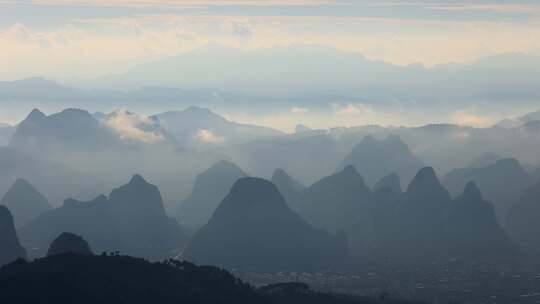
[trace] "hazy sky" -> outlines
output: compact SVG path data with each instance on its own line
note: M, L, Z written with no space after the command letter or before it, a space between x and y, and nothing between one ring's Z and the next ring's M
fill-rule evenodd
M428 66L439 63L454 62L465 62L490 55L507 52L540 53L540 3L536 1L436 1L390 1L358 0L326 1L322 0L204 1L144 0L133 1L117 0L74 1L62 0L0 0L0 79L5 80L34 76L43 76L59 80L72 80L125 71L137 63L183 52L211 43L246 48L281 46L301 43L331 46L343 50L359 52L368 57L402 65L419 62Z

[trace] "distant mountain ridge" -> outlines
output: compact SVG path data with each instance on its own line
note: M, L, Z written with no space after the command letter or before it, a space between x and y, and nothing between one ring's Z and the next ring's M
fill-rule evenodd
M293 206L294 204L298 203L301 193L306 187L291 177L282 169L276 169L272 175L270 181L275 184L280 192L284 197L289 205L289 206Z
M396 173L405 181L409 181L419 169L426 165L413 154L399 136L391 135L382 140L378 140L369 135L363 138L342 161L338 168L340 170L348 165L353 165L360 173L368 185L374 185L376 181L392 173Z
M15 182L18 179L22 178L27 180L38 189L48 198L51 204L56 205L67 197L80 197L85 198L94 196L98 193L108 190L106 182L95 176L74 170L59 162L50 161L39 156L33 155L12 147L0 147L0 193L6 193Z
M489 100L496 102L500 100L533 100L540 96L540 92L532 78L524 75L540 75L540 56L516 53L507 53L484 58L467 64L455 65L451 68L446 65L439 65L429 68L419 65L399 66L379 61L371 60L358 53L341 51L330 47L309 45L293 45L286 47L263 48L251 50L246 50L216 45L208 45L187 53L150 63L139 65L127 73L107 76L85 82L90 87L122 88L126 89L148 85L156 85L172 87L195 88L211 87L227 91L259 96L269 96L292 99L300 97L308 104L314 107L338 96L364 100L375 100L387 102L412 100L427 105L426 101ZM375 79L368 75L379 75ZM306 73L312 76L305 78ZM210 80L207 75L213 76Z
M234 144L243 143L258 139L282 136L285 134L280 131L265 127L237 123L226 119L205 108L191 106L182 111L171 111L158 114L154 116L164 129L174 136L183 146L194 146L208 144Z
M239 179L248 175L232 162L222 160L212 165L212 166L197 176L191 194L178 205L177 216L181 223L195 229L197 229L206 224L220 203L230 190L234 183Z
M511 205L516 202L523 191L535 183L531 177L516 159L507 158L502 159L491 165L479 168L466 168L454 170L446 175L443 182L452 194L456 194L460 192L468 182L473 181L480 189L486 198L494 204L498 219L504 225L506 221L508 211Z
M15 220L16 227L21 227L44 212L51 209L52 207L46 198L25 179L17 179L15 182L1 200L0 205L4 205L10 209Z

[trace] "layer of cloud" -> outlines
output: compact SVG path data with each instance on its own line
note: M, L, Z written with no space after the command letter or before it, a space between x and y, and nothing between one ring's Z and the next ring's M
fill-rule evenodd
M202 129L197 131L194 137L197 140L203 143L216 144L221 144L225 142L227 140L223 137L217 136L215 133L210 130L206 129Z
M506 52L529 52L540 49L540 6L532 2L470 1L441 2L437 1L406 2L400 1L323 1L311 0L289 1L228 1L116 0L108 1L68 0L0 1L0 19L18 20L7 26L5 21L0 29L0 67L0 79L12 79L39 75L57 79L92 78L101 75L126 71L135 65L164 56L171 56L192 50L209 43L250 49L301 44L318 44L361 53L370 58L404 65L417 62L430 66L438 63L471 61L480 57ZM51 7L44 11L37 26L35 16L27 12L28 5L60 5L64 8L60 19ZM115 13L111 18L110 7L114 7ZM87 6L97 7L86 11ZM165 10L162 6L175 8Z
M454 113L451 118L452 122L460 125L464 125L476 127L485 127L493 124L494 120L491 118L469 112L465 110L461 110Z
M292 113L305 113L309 112L309 109L304 107L299 107L295 106L290 109L291 114Z
M145 116L130 112L126 110L115 110L113 113L109 114L104 122L104 124L123 139L152 144L164 141L165 139L163 132L155 122Z

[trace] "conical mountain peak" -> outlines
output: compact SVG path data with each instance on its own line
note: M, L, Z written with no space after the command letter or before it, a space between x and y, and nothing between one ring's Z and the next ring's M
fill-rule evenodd
M50 245L47 256L49 256L67 253L71 253L85 255L94 255L88 243L85 239L78 235L68 232L64 232L57 237Z
M35 190L35 189L30 183L30 182L25 179L21 178L18 178L14 183L12 187L13 189L17 189L26 190L26 189L31 190Z
M197 229L206 223L214 212L221 201L229 192L234 183L240 178L247 175L237 166L229 161L221 160L214 164L209 168L197 176L192 192L185 200L181 202L178 211L178 216L181 222L193 229Z
M271 179L272 181L275 180L287 179L290 178L286 171L280 168L279 168L274 171L272 176Z
M113 190L109 196L109 201L116 211L125 214L128 212L132 216L140 218L144 218L145 215L151 215L160 217L165 215L162 197L160 192L156 185L148 183L141 175L135 174L127 184Z
M274 171L270 182L274 183L280 192L285 198L290 207L298 201L302 191L305 189L305 186L300 183L288 175L286 171L282 169L278 169Z
M146 180L140 175L139 174L134 174L129 182L130 185L134 185L147 184Z
M439 179L438 179L434 170L432 167L426 167L424 168L423 168L419 171L411 182L409 186L409 191L414 189L418 187L419 186L427 185L440 184Z
M14 217L17 228L21 227L47 210L52 208L47 199L25 179L19 178L6 193L0 202L1 205L4 205L9 208Z
M362 179L362 178L356 169L353 165L347 165L342 171L337 174L340 175L348 177L353 177Z
M280 202L284 200L277 188L272 182L261 178L251 177L245 177L237 180L233 186L228 196L229 200L224 200L238 203L249 204L265 202L266 201Z
M462 197L468 201L481 201L483 200L482 195L480 190L477 186L475 182L471 181L466 184Z
M435 172L432 167L425 167L418 172L409 185L407 191L407 196L409 196L409 202L433 202L439 204L444 204L450 201L450 196L446 188L442 185L437 177Z
M38 109L36 108L34 108L28 115L24 121L30 122L37 122L42 120L46 118L46 115Z
M227 160L220 160L211 166L207 171L218 172L227 172L234 171L239 172L237 171L242 171L238 166L231 162Z
M195 234L184 253L183 258L202 264L212 264L224 267L258 271L271 271L317 269L342 262L346 254L345 241L331 236L324 232L312 229L300 216L288 208L283 197L274 184L267 180L254 177L246 177L236 180L229 193L222 201L206 225Z

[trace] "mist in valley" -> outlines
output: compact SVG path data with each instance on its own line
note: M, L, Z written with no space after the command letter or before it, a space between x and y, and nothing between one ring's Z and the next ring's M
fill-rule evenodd
M510 4L498 1L399 3L378 4L373 1L266 1L248 2L209 1L196 5L179 1L114 1L108 4L101 1L44 1L0 2L0 122L0 300L12 303L72 303L229 303L535 303L539 300L540 242L540 55L539 7L533 0Z

